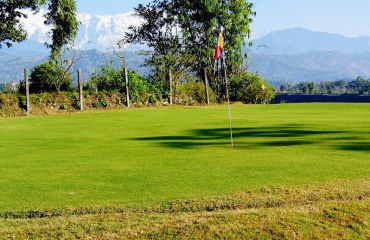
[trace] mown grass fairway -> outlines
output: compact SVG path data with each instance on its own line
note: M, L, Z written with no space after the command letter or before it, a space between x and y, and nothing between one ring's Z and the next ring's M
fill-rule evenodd
M263 187L296 185L343 179L359 179L370 176L370 104L303 104L297 105L233 106L236 149L231 149L229 145L227 110L224 106L191 108L157 109L136 109L128 111L114 111L40 117L0 119L0 211L14 211L28 209L45 209L67 207L98 206L139 206L177 199L192 199L257 189Z

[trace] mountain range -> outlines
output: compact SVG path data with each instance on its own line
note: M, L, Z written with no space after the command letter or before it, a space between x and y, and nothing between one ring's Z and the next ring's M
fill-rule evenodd
M332 33L318 32L300 28L293 28L279 31L274 31L254 39L251 47L247 44L244 50L248 57L248 64L251 71L257 72L276 85L285 82L316 81L346 79L352 79L358 76L370 77L370 37L362 37L354 38ZM118 62L118 57L110 51L118 49L116 44L124 35L130 25L136 26L140 24L140 19L132 13L125 13L113 16L106 16L83 14L79 14L78 18L81 23L72 54L82 57L74 68L81 68L87 74L98 67L108 63L113 60ZM9 49L5 48L0 49L0 83L22 78L23 68L31 68L47 59L48 51L43 43L48 41L48 28L43 25L42 12L36 15L32 15L22 23L29 34L28 40ZM129 68L148 76L150 69L142 66L144 59L138 52L146 46L138 46L129 45L124 46Z
M370 37L365 36L361 37L348 37L338 34L313 31L301 28L292 28L281 31L274 31L254 40L253 43L255 48L259 48L255 51L260 54L287 55L291 55L305 53L311 51L338 51L348 53L356 53L370 51Z

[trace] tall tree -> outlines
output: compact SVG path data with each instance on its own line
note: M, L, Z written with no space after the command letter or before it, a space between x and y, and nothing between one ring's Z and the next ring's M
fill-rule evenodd
M126 41L130 43L144 43L151 47L153 51L152 60L158 57L163 64L174 65L169 62L162 59L164 55L191 56L196 56L196 61L193 61L190 69L194 73L202 80L204 76L204 68L207 68L207 73L212 82L215 83L215 76L213 68L214 62L214 50L216 43L216 39L220 30L223 30L225 38L227 66L229 74L236 74L240 73L243 62L242 48L250 32L250 24L255 13L253 10L253 4L245 0L201 0L197 1L189 0L155 0L147 5L140 5L136 10L136 14L143 19L143 24L138 27L131 27L132 32L126 35Z
M132 26L130 28L130 32L126 34L124 41L127 43L134 43L145 44L152 49L145 54L150 55L146 62L147 65L151 65L154 69L153 77L163 85L162 88L165 89L169 87L166 81L167 75L170 70L174 71L174 66L177 62L181 64L181 58L183 51L181 44L181 39L180 32L177 21L177 18L171 10L173 5L171 0L153 0L152 2L146 5L139 4L135 9L136 15L140 17L144 22L138 27Z
M38 12L42 6L47 5L48 11L45 15L46 20L45 25L51 25L51 44L47 44L51 51L51 58L56 58L60 56L62 47L67 44L72 42L75 38L77 34L79 22L78 22L76 14L77 9L75 0L0 0L0 22L2 23L0 26L0 49L4 44L8 47L11 47L14 42L23 42L27 37L27 32L20 23L22 18L28 18L27 14L21 10L29 9L34 13Z
M0 30L0 49L4 43L6 45L10 48L12 46L12 42L20 42L26 39L27 35L26 31L25 31L20 23L20 18L27 18L27 15L20 10L25 9L30 9L34 12L39 11L40 1L38 0L22 1L18 1L0 0L0 23L1 21Z

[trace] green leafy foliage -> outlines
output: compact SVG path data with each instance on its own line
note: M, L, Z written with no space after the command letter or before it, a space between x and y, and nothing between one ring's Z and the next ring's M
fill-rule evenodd
M226 60L228 64L228 72L231 74L239 73L243 62L242 48L245 43L245 39L250 35L250 24L255 13L253 10L253 4L248 1L242 0L225 0L221 1L217 0L199 1L179 0L175 0L174 3L173 11L177 13L183 36L182 40L185 45L184 48L192 54L198 56L198 60L194 65L194 70L202 77L204 67L213 67L213 61L214 49L219 31L223 31L225 39L225 48ZM170 12L172 8L169 3Z
M51 49L51 58L54 59L60 56L62 47L67 44L72 42L76 38L79 23L76 16L77 9L75 0L16 0L18 1L10 0L1 0L0 3L0 49L3 43L10 48L14 42L21 42L27 39L27 33L21 23L20 25L21 20L28 17L26 13L21 10L30 9L34 14L44 5L48 3L48 13L45 15L46 19L45 24L51 26L51 37L52 43L48 45Z
M32 69L30 77L30 92L34 93L47 92L52 92L57 91L57 92L70 90L72 85L72 78L70 72L65 72L63 68L59 65L50 61L39 65Z
M280 93L289 94L327 94L334 95L347 94L351 94L370 95L370 79L366 80L361 77L357 77L354 81L347 82L343 80L335 81L324 81L319 83L309 82L304 82L294 85L287 83L280 86Z
M40 2L39 0L20 1L2 0L0 3L0 48L2 47L2 43L11 48L13 42L20 42L25 40L27 36L27 32L20 23L20 19L28 17L25 13L20 10L23 9L31 9L34 13L38 10Z
M137 15L143 19L142 24L138 27L130 27L131 31L126 36L125 41L129 43L141 43L146 44L154 50L146 63L154 67L154 80L161 80L166 79L169 70L180 73L175 75L180 76L188 73L195 74L199 79L204 79L204 69L207 68L207 74L211 81L211 86L217 93L219 100L225 95L225 91L219 93L215 89L225 89L224 82L218 80L214 71L214 50L219 31L223 30L225 37L225 51L227 66L227 72L231 75L237 74L241 72L243 61L242 48L245 42L246 37L249 36L250 30L251 17L255 15L252 4L244 0L226 0L222 1L214 0L203 1L175 0L171 1L167 0L154 0L145 6L141 4L135 9ZM178 81L175 77L174 82Z
M180 84L177 89L176 94L176 102L182 104L192 104L199 103L204 104L206 103L205 86L200 82L190 82L188 83ZM216 96L213 91L209 87L210 102L215 103L216 101Z
M275 90L267 81L263 79L256 73L251 73L245 72L240 75L233 77L230 84L231 86L231 99L235 101L240 101L244 103L253 104L265 104L270 102L275 96Z
M366 80L361 77L358 77L357 79L348 83L348 89L352 89L351 90L360 94L370 94L370 80Z
M133 101L136 102L142 101L143 102L156 103L157 101L161 99L161 91L152 83L147 80L137 73L129 70L128 74L129 82L130 96Z
M53 0L49 2L48 9L48 13L45 15L46 19L45 24L53 26L51 30L52 36L52 44L48 45L51 50L51 58L54 59L60 57L62 47L68 44L73 42L73 41L77 35L79 22L77 19L77 8L75 0Z
M99 72L94 74L90 77L90 79L87 84L87 85L91 91L97 90L100 91L109 91L124 92L125 90L125 84L124 80L123 71L122 70L113 68L111 64L104 66L100 67Z
M90 91L100 91L115 92L126 93L126 84L124 75L124 71L121 69L113 68L112 65L107 65L100 68L99 72L92 75L86 86ZM128 71L129 87L131 101L138 103L155 103L161 99L161 91L154 84L137 73L132 71Z

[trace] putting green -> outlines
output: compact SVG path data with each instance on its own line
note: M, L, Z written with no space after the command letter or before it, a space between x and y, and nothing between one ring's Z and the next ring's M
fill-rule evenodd
M120 205L124 206L141 205L176 199L188 199L244 191L267 186L283 186L326 181L347 178L359 178L370 175L370 104L288 104L284 105L249 106L241 105L233 106L235 149L229 146L228 118L226 106L207 107L135 109L127 111L106 111L39 117L0 119L0 211L11 210L71 207Z

